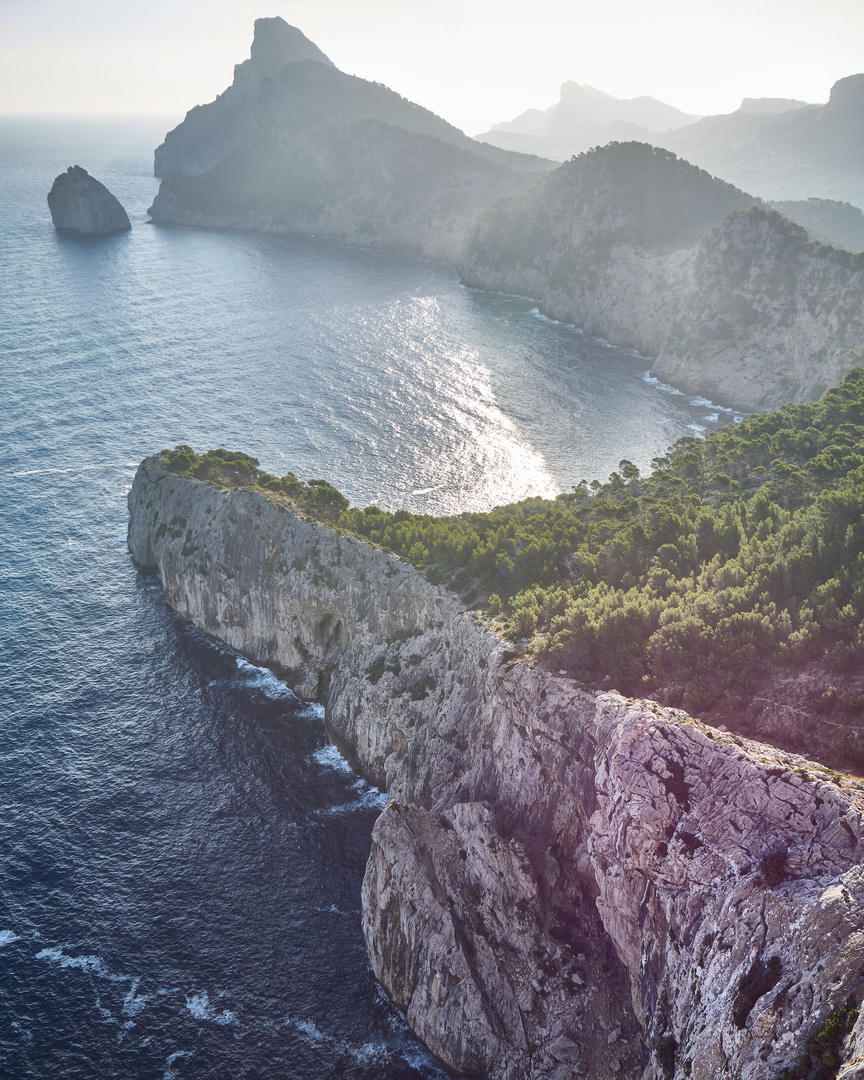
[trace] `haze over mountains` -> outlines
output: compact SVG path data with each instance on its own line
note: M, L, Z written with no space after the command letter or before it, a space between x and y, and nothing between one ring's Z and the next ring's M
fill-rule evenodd
M536 154L558 160L563 160L594 145L602 145L608 142L629 140L650 141L652 133L664 132L687 125L700 119L648 96L625 100L617 98L591 86L569 81L562 84L560 101L546 110L530 109L513 120L494 125L490 130L477 136L477 140L507 149Z
M193 109L156 151L156 171L165 177L150 212L155 222L289 234L331 236L356 245L399 247L452 263L470 284L535 297L546 313L654 358L653 371L668 382L750 411L818 396L854 364L847 354L864 343L864 259L820 244L752 194L646 142L614 142L558 166L542 158L476 142L445 121L381 85L344 74L299 31L278 18L257 20L251 58L236 68L234 83L211 104ZM730 118L707 118L666 133L668 137L702 148L722 136L730 153L740 151L734 134L743 130L800 156L806 150L849 176L843 162L857 151L842 139L856 119L853 106L864 76L838 84L827 107L750 102ZM815 223L822 235L861 234L860 212L848 205L804 200L783 208ZM626 105L668 123L682 119L660 103L638 99ZM572 99L593 102L595 118L614 105L577 86ZM801 167L801 185L815 173Z
M734 113L693 119L649 97L623 101L571 82L563 84L561 101L547 110L530 110L514 120L496 126L477 138L492 144L563 160L594 145L625 138L648 142L666 148L746 190L769 200L833 199L864 207L864 73L839 80L832 88L828 104L821 105L780 98L745 99Z
M155 220L266 231L335 235L363 244L382 243L423 249L441 257L453 257L463 231L476 211L502 197L522 192L554 162L479 144L436 115L382 85L342 73L311 41L280 18L257 19L250 59L236 67L234 83L212 103L192 109L155 152L155 172L166 177L151 211Z

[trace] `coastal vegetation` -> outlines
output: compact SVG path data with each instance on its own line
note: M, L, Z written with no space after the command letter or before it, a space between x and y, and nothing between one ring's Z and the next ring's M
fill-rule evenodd
M552 500L535 498L486 512L444 517L353 507L324 480L300 481L292 474L279 479L261 471L255 458L220 450L197 456L186 446L162 453L163 463L172 470L225 486L248 486L291 501L302 512L366 540L424 570L430 580L458 590L466 604L482 612L520 647L587 682L610 682L625 693L640 694L671 686L689 711L707 711L717 699L743 705L772 667L818 659L838 674L860 667L864 658L864 372L859 367L818 402L792 405L721 428L705 439L680 438L646 475L625 459L605 483L585 482ZM829 709L834 702L823 694L813 708ZM863 697L844 703L864 710Z

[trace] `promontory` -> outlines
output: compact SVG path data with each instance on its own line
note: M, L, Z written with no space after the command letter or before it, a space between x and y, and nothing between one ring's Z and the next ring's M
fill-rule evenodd
M863 1077L864 1026L856 1009L864 989L864 785L787 751L714 728L675 708L591 688L524 655L429 574L344 529L344 499L326 484L261 474L254 459L220 450L201 457L180 446L142 462L130 493L129 550L142 569L159 572L168 603L202 629L280 673L301 697L323 702L328 734L355 768L390 797L376 825L362 893L363 929L374 972L422 1040L452 1069L489 1080L761 1080Z

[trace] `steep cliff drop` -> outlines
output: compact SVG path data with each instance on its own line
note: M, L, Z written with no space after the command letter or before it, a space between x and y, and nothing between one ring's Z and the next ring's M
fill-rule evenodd
M374 971L422 1040L453 1069L494 1080L779 1078L787 1067L793 1077L863 1077L864 1028L853 1006L864 990L863 786L792 755L710 729L681 712L611 693L590 693L530 662L515 662L511 649L450 593L429 584L420 572L364 542L299 517L285 500L246 490L225 491L165 470L158 456L143 461L130 492L129 549L139 566L160 573L167 602L200 628L277 671L303 696L324 701L329 736L359 772L388 792L390 803L377 822L363 889L363 927Z
M128 216L117 198L100 182L88 174L86 170L77 165L70 167L56 178L47 197L49 207L55 228L60 231L84 237L107 235L128 231L132 228Z
M475 287L531 295L547 314L655 358L651 373L681 389L750 411L776 408L787 402L815 400L857 363L848 354L864 344L864 258L812 244L804 230L737 190L665 151L632 142L603 148L567 163L518 198L496 204L478 216L458 266L464 282Z

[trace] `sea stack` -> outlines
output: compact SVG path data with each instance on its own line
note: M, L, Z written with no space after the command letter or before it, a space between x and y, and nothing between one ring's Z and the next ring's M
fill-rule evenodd
M131 227L128 215L120 203L101 182L92 177L78 165L70 167L56 178L47 197L54 225L57 230L81 236L99 236L128 231Z

